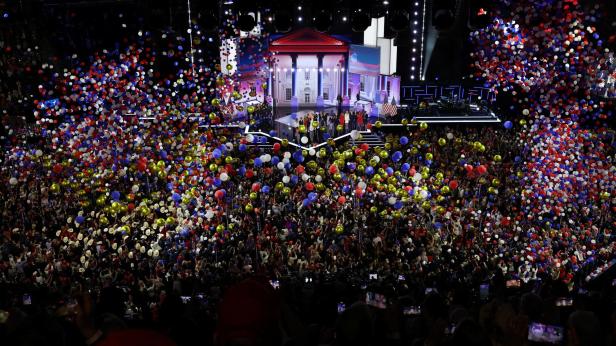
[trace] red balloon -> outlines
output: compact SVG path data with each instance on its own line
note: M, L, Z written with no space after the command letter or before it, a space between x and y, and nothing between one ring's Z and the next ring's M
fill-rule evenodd
M477 168L478 173L483 175L484 174L487 172L487 167L484 165L479 165Z
M260 184L258 183L253 183L251 189L254 192L259 192L261 188Z
M362 143L360 147L361 147L362 150L367 151L369 149L369 145L366 143Z
M58 163L54 165L52 169L54 173L58 174L62 172L62 168L63 169L61 164Z
M450 189L454 190L458 188L458 182L455 180L453 180L449 182L449 185Z
M252 169L247 169L249 170L246 170L245 176L248 178L252 178L254 175L254 173Z
M338 203L343 204L346 202L346 198L345 196L341 196L339 197L338 198Z
M336 165L335 164L331 164L329 168L329 172L332 174L334 174L338 172L338 169Z
M304 166L302 166L301 164L297 166L295 170L296 170L297 174L302 174L305 170Z
M308 191L313 191L315 187L313 183L309 182L308 181L305 185L305 189Z
M147 168L147 163L146 163L142 161L141 161L137 163L137 169L142 172L146 170Z
M273 146L274 151L279 151L281 147L281 144L279 143L274 143Z
M225 191L223 190L218 190L215 192L215 196L217 199L221 199L224 198L225 194Z
M355 194L357 197L361 197L363 195L363 191L362 189L358 187L357 189L356 187Z

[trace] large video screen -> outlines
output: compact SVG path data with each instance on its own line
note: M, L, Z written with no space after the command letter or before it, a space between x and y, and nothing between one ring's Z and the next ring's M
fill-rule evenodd
M364 75L378 76L380 71L380 47L369 47L358 45L351 45L349 55L350 55L349 62L349 72Z
M264 78L267 66L263 58L267 55L267 44L265 41L258 38L245 38L240 41L238 48L239 57L238 72L242 74L243 78Z

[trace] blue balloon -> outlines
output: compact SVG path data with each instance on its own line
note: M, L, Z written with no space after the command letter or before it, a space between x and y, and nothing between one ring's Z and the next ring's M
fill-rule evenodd
M372 175L374 172L374 168L371 166L367 166L365 169L365 174L368 175Z
M280 161L279 157L277 156L272 156L271 160L272 164L272 165L276 166Z
M303 203L302 203L304 207L305 207L309 206L311 202L309 202L311 201L307 198L303 200Z
M85 220L84 216L80 215L76 217L75 220L78 224L82 224Z
M270 192L270 187L266 185L264 185L263 187L262 185L261 192L266 194Z
M297 184L298 180L299 179L297 175L292 175L290 180L293 185Z
M395 162L396 162L400 161L402 157L402 153L400 151L396 151L392 156L392 160Z
M166 151L164 150L163 149L160 153L161 158L166 159L168 155Z
M401 201L396 201L395 205L394 203L394 208L398 210L402 208L403 205Z
M407 145L409 141L409 140L406 136L402 136L400 139L400 144L403 145Z
M114 191L111 193L111 197L113 201L117 201L119 200L121 195L119 191Z
M214 178L213 183L216 187L219 187L222 183L222 181L218 178Z
M510 121L505 121L504 126L507 129L511 129L513 126L512 122Z
M261 167L262 165L262 160L259 158L255 158L254 161L254 166L257 167Z
M273 137L276 136L276 131L275 130L271 130L269 133L269 135Z
M240 144L238 148L240 152L244 152L247 148L248 147L244 144Z
M328 140L330 138L330 134L326 132L327 133L323 133L322 136L324 140Z
M386 170L385 170L387 174L391 176L391 174L392 176L394 172L393 168L389 167L388 166Z
M404 172L408 171L410 169L410 165L409 163L405 163L401 166L401 170Z
M172 199L176 202L180 201L181 199L181 195L177 193L173 193L172 195Z
M222 153L220 149L216 148L215 150L214 148L212 155L213 153L213 157L217 159L221 157L222 155Z
M308 198L312 201L316 201L318 198L318 194L316 192L312 192L308 194Z

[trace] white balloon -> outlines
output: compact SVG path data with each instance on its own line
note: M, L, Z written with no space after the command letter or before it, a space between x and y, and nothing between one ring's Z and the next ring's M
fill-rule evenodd
M248 134L246 137L246 140L250 143L252 143L254 140L254 136L252 134Z
M303 181L307 181L310 177L310 176L304 173L303 175L302 173L302 177L301 177Z
M137 193L139 190L139 186L135 184L135 185L132 186L131 190L133 193Z
M316 150L314 148L310 148L309 150L309 154L310 156L314 156L316 154Z
M418 182L422 179L422 177L421 173L415 173L412 179L413 181Z
M320 175L316 175L315 177L315 181L317 182L321 182L322 181L322 177Z
M224 172L220 174L220 180L224 182L228 180L229 178L228 174Z
M42 156L43 153L42 150L38 149L37 151L36 149L35 155L38 157Z
M421 199L425 200L428 196L428 192L426 190L422 190L421 189L420 194Z
M208 220L212 218L214 215L214 213L210 210L208 210L205 215L205 216Z
M15 177L11 177L9 180L9 182L11 185L15 185L19 182L18 181Z
M282 162L280 162L277 164L277 168L281 170L284 170L284 163Z
M351 135L350 133L352 139L354 140L358 139L359 135L359 132L356 130L351 131Z
M388 203L391 205L394 205L396 202L396 198L392 196L393 197L389 197L388 199Z
M285 152L283 155L284 159L289 159L291 157L291 153L289 152Z
M377 155L376 154L373 158L377 163L380 162L380 157Z
M452 140L454 137L453 133L449 132L450 133L447 133L446 137L448 138L446 139Z
M282 179L283 183L288 184L290 181L290 177L288 176L284 176Z
M303 144L307 144L308 142L308 138L305 136L304 135L301 139L301 143Z
M265 162L270 162L272 157L271 156L270 154L265 154L263 160Z
M365 182L361 181L358 183L358 187L362 189L363 191L367 186L367 184Z

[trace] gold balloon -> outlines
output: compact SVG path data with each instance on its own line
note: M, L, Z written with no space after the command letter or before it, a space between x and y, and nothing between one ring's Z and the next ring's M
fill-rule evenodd
M249 197L251 200L255 200L259 197L258 196L256 192L251 192L249 196Z
M342 224L338 224L335 229L335 232L338 234L342 234L344 231L344 226Z
M428 128L428 124L425 122L421 122L420 125L420 129L422 130L426 130Z
M382 127L382 123L379 119L379 121L376 121L374 124L377 129Z
M253 204L248 203L247 205L246 203L245 210L247 213L251 213L254 209L255 208L251 205Z
M282 192L283 194L288 196L289 194L290 196L291 191L289 187L284 187L282 190Z
M426 156L426 160L432 160L433 158L433 154L431 153L426 153L425 158Z
M438 139L438 143L440 146L444 146L446 143L446 139L444 138L440 138Z

